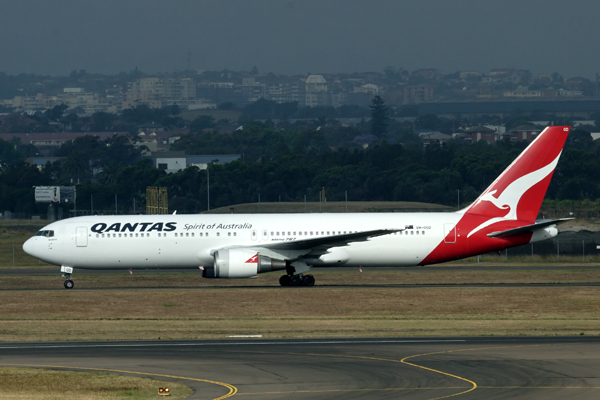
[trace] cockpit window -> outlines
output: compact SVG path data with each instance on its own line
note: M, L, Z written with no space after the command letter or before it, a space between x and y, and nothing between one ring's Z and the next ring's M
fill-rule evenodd
M37 232L35 236L53 237L54 237L54 231L52 230L43 230L38 232Z

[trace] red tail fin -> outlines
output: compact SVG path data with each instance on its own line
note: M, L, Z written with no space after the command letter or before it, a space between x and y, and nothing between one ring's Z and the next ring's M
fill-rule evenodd
M570 129L566 126L552 126L546 128L538 136L520 155L479 197L466 211L466 213L495 217L491 221L497 218L515 220L535 221ZM484 227L480 226L472 233Z

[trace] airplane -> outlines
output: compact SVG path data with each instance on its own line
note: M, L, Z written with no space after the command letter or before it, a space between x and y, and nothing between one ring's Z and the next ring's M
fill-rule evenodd
M25 242L23 248L26 253L45 262L59 266L67 290L74 287L71 275L75 269L113 269L190 268L199 269L203 278L252 278L262 273L284 271L279 281L281 286L313 286L316 278L308 273L313 267L425 266L502 250L555 237L559 233L556 225L569 219L536 220L545 194L570 130L569 126L551 126L544 129L534 140L470 206L455 212L433 213L352 213L179 215L81 216L51 223Z

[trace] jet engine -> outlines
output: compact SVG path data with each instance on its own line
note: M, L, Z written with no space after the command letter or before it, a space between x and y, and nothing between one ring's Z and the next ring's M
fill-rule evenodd
M201 275L206 278L247 278L255 276L260 273L282 270L286 269L286 261L275 259L265 256L260 255L257 251L245 249L227 249L214 252L214 262L212 266L205 267Z

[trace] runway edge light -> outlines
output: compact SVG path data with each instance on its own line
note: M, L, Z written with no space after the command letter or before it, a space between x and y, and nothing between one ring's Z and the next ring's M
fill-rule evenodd
M168 386L163 388L159 388L158 391L158 395L164 396L168 396L170 395Z

